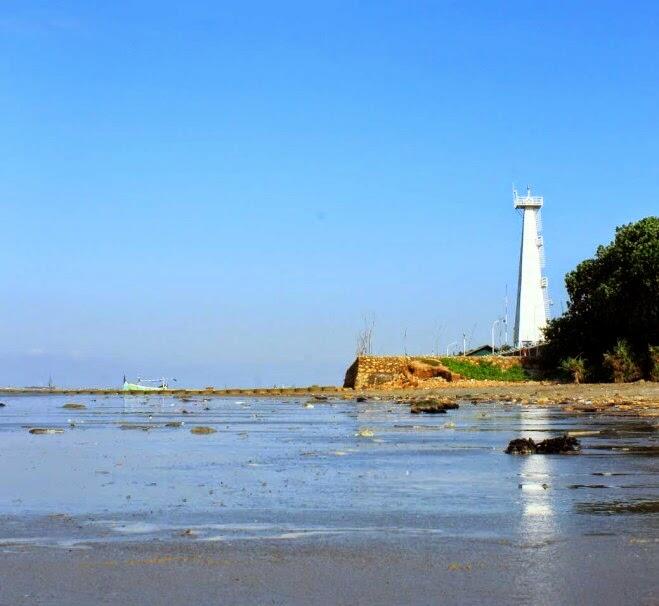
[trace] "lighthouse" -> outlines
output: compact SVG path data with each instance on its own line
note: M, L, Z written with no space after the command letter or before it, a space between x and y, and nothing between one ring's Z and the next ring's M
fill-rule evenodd
M546 325L549 315L548 280L542 274L545 262L540 212L543 205L543 196L533 196L529 187L525 196L521 196L513 188L513 198L514 208L520 211L522 218L522 234L519 266L518 287L514 337L516 347L528 347L536 345L544 339L543 330Z

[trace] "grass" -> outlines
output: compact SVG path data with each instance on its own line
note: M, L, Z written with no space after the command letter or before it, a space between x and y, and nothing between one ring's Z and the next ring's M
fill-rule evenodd
M431 358L417 358L421 361L433 366L438 366L440 363L453 372L459 374L466 379L483 380L520 382L529 380L532 378L522 366L514 366L507 369L503 369L484 358L479 359L475 358L471 361L467 361L451 357L443 357L438 360Z

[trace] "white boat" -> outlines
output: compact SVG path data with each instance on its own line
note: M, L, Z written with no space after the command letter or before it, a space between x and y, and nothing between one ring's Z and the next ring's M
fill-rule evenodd
M168 381L169 380L163 377L159 379L146 379L138 378L136 383L128 382L125 376L124 377L122 391L160 391L169 389ZM176 378L171 380L176 381Z

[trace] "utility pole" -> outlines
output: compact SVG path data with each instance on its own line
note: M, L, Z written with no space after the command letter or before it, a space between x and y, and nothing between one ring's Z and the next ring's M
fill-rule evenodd
M463 356L466 355L466 333L463 332L463 350L462 352Z
M506 347L509 343L508 328L508 285L506 284L505 294L504 311L504 316L505 338L505 343Z
M496 319L492 325L491 332L491 339L492 353L494 356L495 352L495 335L494 331L497 324L500 323L500 319Z

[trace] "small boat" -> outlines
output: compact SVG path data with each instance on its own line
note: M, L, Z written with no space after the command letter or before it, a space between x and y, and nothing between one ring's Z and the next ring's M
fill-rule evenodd
M128 382L124 374L124 378L122 390L125 391L160 391L169 389L168 379L164 378L156 379L146 379L138 378L136 383ZM170 380L176 381L176 379L172 379Z

